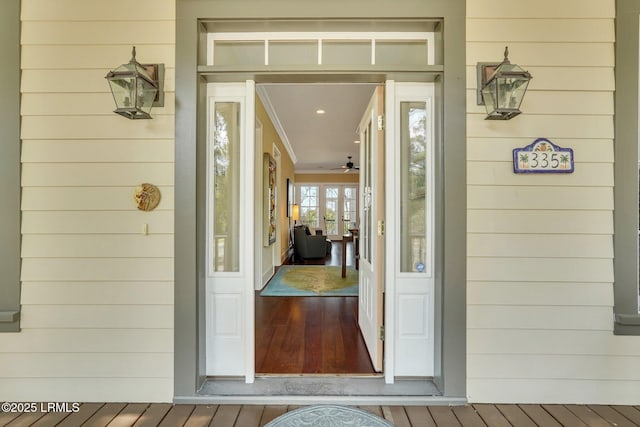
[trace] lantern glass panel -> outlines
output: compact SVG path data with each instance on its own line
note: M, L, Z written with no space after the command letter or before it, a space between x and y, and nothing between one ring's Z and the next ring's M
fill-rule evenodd
M498 91L498 108L505 109L519 109L521 103L528 85L528 80L524 80L520 78L499 78L497 87Z
M490 115L497 109L497 101L495 97L496 91L496 81L492 80L490 83L485 86L482 90L482 94L487 114Z
M132 101L134 98L134 78L120 78L118 79L110 79L109 82L116 106L119 108L127 108L133 105Z
M137 78L137 107L147 113L149 113L152 107L157 91L155 87L145 80L141 78Z

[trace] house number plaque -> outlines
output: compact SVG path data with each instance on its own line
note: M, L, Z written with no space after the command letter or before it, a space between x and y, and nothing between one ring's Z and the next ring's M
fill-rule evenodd
M517 148L513 150L513 164L515 173L574 173L574 167L573 150L570 148L562 148L554 144L546 138L538 138L534 142L527 146L522 148Z

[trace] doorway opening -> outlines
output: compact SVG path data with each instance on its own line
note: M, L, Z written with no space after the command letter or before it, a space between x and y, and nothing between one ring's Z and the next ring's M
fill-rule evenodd
M361 277L359 248L368 241L371 250L371 209L372 177L379 175L382 183L381 159L371 159L379 154L370 144L379 142L382 154L382 133L376 132L378 110L382 108L382 89L371 83L297 84L257 84L256 114L261 123L267 121L261 115L262 107L277 131L278 143L256 140L256 157L278 145L282 153L281 173L287 176L294 190L287 198L279 197L277 202L284 205L277 211L288 216L286 223L288 233L280 233L289 240L280 244L289 250L280 255L285 268L320 266L338 269L344 265ZM372 355L361 329L362 317L359 299L364 296L371 300L370 291L358 296L262 296L260 291L267 282L256 284L255 301L255 375L380 375L382 368L382 352L375 347ZM295 242L293 230L296 226L315 236L322 235L329 243L330 247L325 256L309 258L299 252ZM379 253L368 255L367 262L377 266L380 271L378 295L373 299L380 302L379 319L381 324L383 244L378 241ZM359 277L359 291L364 284L371 286L370 276L366 282ZM293 220L290 208L296 204L298 215ZM381 205L378 215L383 211L384 197L374 200ZM368 234L362 239L360 232L361 225ZM256 200L260 195L261 186L256 186ZM286 157L291 160L292 168L288 170ZM375 165L381 170L371 171ZM274 264L274 273L280 268ZM367 335L378 335L372 331ZM365 306L371 303L363 300Z
M392 384L396 376L434 376L434 302L435 260L434 239L435 161L434 148L435 134L434 84L386 81L384 103L381 85L377 86L357 127L359 138L359 198L357 235L359 239L358 302L358 326L376 372L383 372L383 341L388 347L384 361L384 381ZM277 211L283 211L278 195L277 163L270 154L255 150L255 119L260 106L256 102L254 80L232 83L208 83L207 88L208 123L207 152L207 269L205 293L207 376L243 375L248 384L255 380L255 304L257 247L276 247L278 234L288 236L288 227L279 222ZM321 256L325 256L324 236L310 236L296 228L294 244L305 236L321 238ZM262 175L262 201L256 199L255 182ZM264 141L271 139L266 125L269 119L262 117ZM263 157L261 172L257 174L256 159ZM299 176L292 171L280 175L282 179ZM282 169L286 161L285 152L280 151ZM260 222L263 233L255 233L255 226ZM379 112L388 111L386 119ZM382 328L383 315L387 329Z

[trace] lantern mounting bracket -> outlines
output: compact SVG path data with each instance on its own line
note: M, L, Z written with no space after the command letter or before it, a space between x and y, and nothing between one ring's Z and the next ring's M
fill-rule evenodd
M477 65L477 82L479 83L477 89L477 105L484 105L484 100L482 94L482 89L498 67L502 63L498 62L478 62Z
M158 91L152 105L154 107L164 107L164 82L165 68L163 63L158 64L140 64L146 70L150 77L151 77L158 87Z

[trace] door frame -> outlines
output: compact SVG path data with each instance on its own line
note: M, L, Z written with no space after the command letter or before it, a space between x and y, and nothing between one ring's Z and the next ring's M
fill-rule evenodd
M440 211L435 214L448 221L436 224L443 231L435 245L445 249L435 262L439 272L436 284L436 363L434 381L445 400L457 401L466 397L466 170L458 166L466 163L466 86L459 83L466 79L465 30L466 1L462 0L428 0L418 3L402 0L391 4L376 0L374 10L371 0L356 0L345 8L335 9L328 4L310 10L294 0L284 0L280 2L259 4L250 14L255 19L272 17L313 19L328 29L330 18L357 17L381 20L410 16L427 20L436 17L446 25L439 25L436 42L441 44L440 65L423 69L379 69L371 71L400 81L409 74L419 75L427 81L437 81L436 100L439 110L436 118L441 145L438 149L436 169L446 184L439 191ZM204 189L201 184L203 166L203 109L206 97L203 89L207 81L224 81L229 75L207 67L203 62L203 45L210 16L220 20L246 19L247 11L237 7L235 1L203 2L196 0L181 0L176 3L176 26L175 87L176 94L175 137L175 204L174 369L174 400L184 402L203 398L197 393L205 380L204 369L203 300L202 270L205 244L202 231ZM233 72L258 81L269 75L281 77L286 73L271 66L259 71L243 68ZM324 77L330 82L336 75L353 75L365 82L368 77L352 70L337 70ZM322 74L318 69L300 70L309 76ZM433 399L426 395L423 400L428 403Z
M366 177L360 176L358 214L361 230L361 243L366 243L367 235L371 240L370 264L365 260L361 261L359 321L370 319L361 327L375 370L383 372L386 384L394 384L396 372L416 376L432 376L434 355L433 292L434 262L433 191L436 178L433 145L435 115L432 107L434 92L433 83L415 83L397 84L391 79L377 86L357 128L369 122L369 139L361 129L361 168L366 175L369 160L372 171L369 184L372 190L370 208L375 210L366 229ZM207 83L207 104L230 99L241 101L240 127L241 132L239 163L240 174L239 230L254 230L240 238L240 263L238 273L207 273L207 302L205 312L207 375L243 375L247 384L255 381L255 290L263 286L261 266L265 251L262 242L263 224L253 218L260 214L261 186L263 148L255 114L256 85L252 79L240 83ZM401 273L398 262L397 239L387 239L386 245L380 222L381 215L392 235L399 235L401 217L396 212L403 201L399 196L399 182L396 176L402 166L400 159L399 108L399 103L406 100L421 101L423 96L426 103L428 136L427 158L429 162L427 184L427 255L425 273ZM221 334L216 333L218 320L224 320L217 314L221 299L235 307L237 320L229 323L225 320ZM375 293L369 298L362 287L369 276ZM373 317L363 316L362 308L368 307L367 301L375 302ZM378 337L377 326L389 325L384 332L385 346ZM207 201L207 227L210 223L211 203ZM372 276L365 275L368 265L372 266ZM412 347L424 359L416 360ZM256 204L255 215L247 215L244 211L253 211ZM319 207L323 201L322 195L318 194ZM386 124L383 133L380 117ZM230 354L245 353L228 359ZM381 161L385 162L383 167L376 166ZM415 331L412 324L421 325ZM367 252L364 248L360 253L366 256ZM396 359L403 362L396 367ZM268 248L273 256L273 246ZM212 143L207 136L207 145Z

